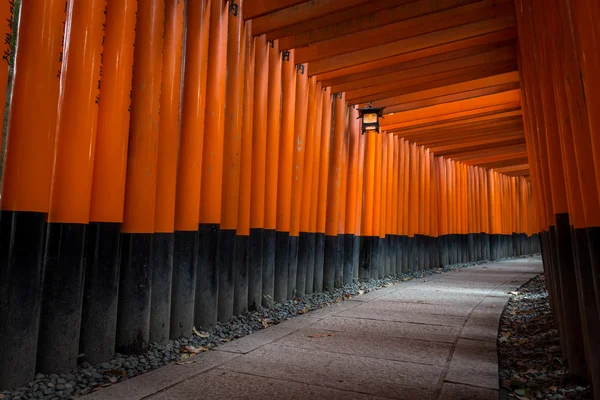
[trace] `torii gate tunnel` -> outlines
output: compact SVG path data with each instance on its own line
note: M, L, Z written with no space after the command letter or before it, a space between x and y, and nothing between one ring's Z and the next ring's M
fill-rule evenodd
M151 343L192 335L192 328L208 329L247 310L360 281L455 264L543 252L549 292L570 371L592 378L600 389L600 131L600 2L587 0L0 0L0 34L6 38L0 70L0 96L6 95L0 223L0 388L13 388L31 379L35 372L68 372L81 360L97 363L121 353L141 352ZM380 130L363 133L358 108L384 107Z

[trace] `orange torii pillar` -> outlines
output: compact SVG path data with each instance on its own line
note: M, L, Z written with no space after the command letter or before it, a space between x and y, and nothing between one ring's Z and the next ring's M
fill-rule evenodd
M360 126L359 128L359 134L357 174L357 184L356 195L357 197L355 211L355 227L354 232L355 234L353 248L353 277L355 281L360 281L361 269L361 244L363 214L364 188L364 179L367 136L360 134Z
M208 329L215 326L218 320L219 265L224 262L220 248L221 242L225 251L231 252L231 247L225 250L225 246L233 246L232 231L220 232L222 204L225 102L228 16L228 3L218 0L211 0L208 46L208 62L204 125L204 134L200 199L198 263L197 267L194 318L196 328Z
M280 142L281 132L282 82L282 54L279 50L279 40L268 42L269 71L268 82L266 153L267 157L265 175L265 207L263 239L262 291L264 295L273 296L275 284L276 254L277 241L276 240L278 191Z
M54 160L44 260L44 279L39 331L44 332L39 338L36 370L44 372L66 372L76 368L79 351L79 338L84 286L86 229L89 222L93 166L93 152L96 134L100 83L103 33L106 1L94 0L87 2L69 2L67 12L70 21L66 23L65 40L70 40L64 45L60 93L57 112L57 126L54 150Z
M304 175L304 169L306 149L307 116L309 97L309 84L307 66L306 64L296 65L296 111L294 121L294 137L293 144L291 196L290 224L287 275L287 284L283 278L283 274L280 281L276 282L276 285L281 285L282 291L280 295L285 294L284 298L276 296L275 300L280 302L293 299L295 295L297 284L296 280L298 271L298 249L300 229L300 218L302 203L302 190ZM316 80L312 80L314 85L316 85ZM309 202L306 206L310 206Z
M319 203L319 195L320 173L322 152L323 136L329 136L323 133L323 105L327 100L326 95L327 91L318 84L317 91L316 113L314 123L314 144L312 174L307 169L306 174L311 177L310 211L307 234L306 253L307 251L307 270L305 288L305 294L312 294L315 290L315 281L317 277L315 269L316 265L316 246L318 234L317 231L317 220L319 209L324 205ZM322 280L322 268L321 270L321 282ZM299 251L303 251L301 246Z
M262 296L261 301L263 306L269 306L269 299L273 299L273 292L269 292L270 288L262 287L263 283L262 271L263 267L263 243L266 166L268 86L269 66L269 54L265 34L255 38L255 51L254 86L252 129L252 164L250 204L250 226L248 263L249 275L249 281L257 285L259 274ZM249 288L250 293L258 288Z
M4 265L0 278L0 292L8 294L6 300L0 303L0 340L6 347L0 360L0 387L18 387L34 377L38 338L43 270L42 263L45 242L46 222L49 205L60 76L61 47L65 17L65 0L47 0L42 2L23 2L20 11L18 50L15 59L15 74L13 80L12 98L8 129L2 191L2 209L0 221L0 256ZM15 313L10 304L19 304L19 312Z
M137 0L109 0L107 4L106 25L102 62L102 77L95 148L90 214L90 223L87 229L86 270L80 345L81 352L85 354L85 361L95 364L109 360L114 356L117 316L120 255L120 228L123 218L128 139L130 117L131 91Z
M393 158L393 166L391 180L392 178L392 189L390 209L391 211L391 227L390 227L392 242L391 275L397 275L401 274L401 251L399 225L398 217L400 209L400 203L398 194L400 170L400 140L398 136L393 134L392 138L393 142L393 148L392 152Z
M357 118L358 114L357 110L353 107L349 108L348 139L348 161L346 185L345 206L345 233L343 236L343 267L342 280L343 284L347 284L352 283L355 278L355 266L358 267L358 259L359 253L355 251L357 216L357 200L359 196L358 188L359 184L358 178L359 174L359 144L361 135L360 128L360 122Z
M399 193L402 198L401 208L399 211L399 223L402 227L401 232L402 237L401 242L402 264L402 272L405 273L410 271L409 256L410 249L409 226L409 200L410 156L410 144L405 140L401 140L402 151L401 156L401 176L400 180Z
M365 149L363 180L363 194L361 222L359 273L359 281L368 281L371 277L371 255L373 244L373 218L374 208L375 166L377 150L377 136L372 134L364 135Z
M239 10L235 8L228 9L226 64L227 68L225 91L223 157L221 212L219 254L218 319L223 322L236 315L235 298L236 279L245 280L247 285L247 277L245 257L247 250L247 241L241 240L238 250L237 234L239 187L242 145L241 131L245 73L245 61L246 53L244 23L242 16L243 8L243 0L238 3ZM243 303L247 302L247 290L237 295L243 299Z
M294 63L294 51L282 53L282 101L281 134L279 142L279 149L277 195L277 213L275 239L275 254L274 289L270 287L270 292L263 287L263 295L272 298L276 297L285 298L287 294L289 258L289 240L291 220L292 187L295 128L297 78L296 73L296 67Z
M123 223L121 227L122 237L116 348L120 353L131 353L144 351L149 343L151 288L151 271L152 249L155 215L155 196L156 186L157 151L160 117L159 113L162 64L164 13L164 0L139 0L138 5L132 91L128 162L127 166L124 213Z
M323 95L321 130L321 138L319 168L319 180L317 202L316 230L315 247L315 258L314 275L313 292L323 292L324 267L325 255L325 236L327 220L327 204L328 200L327 196L329 183L329 173L330 157L331 135L330 133L332 121L331 122L333 104L334 100L332 96L330 88L325 88Z
M210 23L210 0L188 2L186 11L187 15L194 15L196 18L186 18L185 59L181 103L180 136L176 184L174 249L170 325L170 338L191 337L194 324L194 303L196 287L196 277L198 250L198 230L200 203L200 193L204 131L204 120L208 54L208 34Z
M174 244L176 180L179 137L179 120L181 85L181 74L184 22L184 3L174 0L165 0L165 15L161 93L160 105L161 109L158 149L156 194L155 217L155 230L152 252L152 284L150 334L150 342L165 344L169 341Z
M376 134L376 149L375 158L374 181L373 212L372 227L371 257L370 261L371 265L370 270L372 279L379 279L383 276L382 267L382 256L380 234L382 208L382 161L384 153L383 152L383 136L380 134Z
M305 146L304 167L301 194L302 195L299 225L299 236L297 262L296 288L296 297L303 297L306 293L306 288L310 280L311 293L314 276L314 241L314 234L310 232L310 219L312 203L311 201L313 190L313 178L315 162L314 154L316 150L315 145L316 141L317 111L319 104L319 97L322 102L322 94L321 85L316 82L316 77L311 77L309 83L308 106L307 115Z
M328 175L327 201L326 212L326 224L324 256L323 289L329 291L334 290L334 283L338 280L337 273L341 271L339 256L338 244L340 204L342 200L340 196L340 191L342 184L342 177L344 145L347 142L346 135L347 108L344 93L338 93L334 95L333 112L333 133L331 141L331 154Z
M253 116L254 82L255 71L254 66L255 59L254 48L254 40L252 36L252 21L245 22L245 75L243 85L244 92L242 101L243 107L240 132L242 143L240 163L239 192L234 267L234 287L234 314L238 315L250 309L261 305L262 297L262 275L261 270L250 272L249 267L249 259L250 211L252 164L252 138Z

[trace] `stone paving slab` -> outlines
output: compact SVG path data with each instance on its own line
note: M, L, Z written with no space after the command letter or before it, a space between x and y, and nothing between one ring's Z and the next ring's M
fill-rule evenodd
M311 384L316 383L333 388L391 398L428 399L434 396L439 380L443 375L444 369L440 367L379 359L375 358L333 353L323 351L292 348L275 344L270 344L225 364L221 367L229 370L248 374Z
M443 383L441 394L438 398L440 400L484 400L497 399L500 393L496 390L475 387L466 385L449 383Z
M386 321L382 321L336 316L335 317L321 320L313 325L314 328L322 329L331 331L352 332L363 335L377 335L402 338L417 339L428 341L439 342L454 343L460 331L460 327L432 325L406 322Z
M303 400L308 399L341 400L375 400L383 398L365 394L335 389L319 385L314 385L238 373L221 369L214 369L205 374L194 377L178 385L171 387L148 398L150 400L163 400L186 399L202 400L221 399L235 400L274 399Z
M457 344L451 360L445 380L449 382L465 384L478 387L499 390L498 365L496 343L487 341L464 339L460 338Z
M190 359L194 363L182 365L173 364L86 396L85 400L124 399L246 399L265 398L298 399L379 399L383 398L465 400L498 399L498 370L496 344L499 319L511 292L542 271L540 259L527 259L478 266L415 280L362 295L292 319L221 346L215 351L200 354ZM330 333L334 336L310 337Z
M372 320L406 322L448 326L462 326L465 321L465 317L439 314L422 314L415 311L411 312L403 311L395 311L383 309L358 307L336 314L339 316L351 318L360 318Z
M421 340L375 335L366 335L352 331L338 332L312 328L297 331L277 341L277 345L306 349L324 351L342 354L353 355L396 361L402 361L420 364L421 363L429 365L445 366L453 346L451 343L433 342Z
M172 364L118 384L83 397L87 400L119 400L140 399L145 398L158 392L166 388L177 384L199 375L239 356L239 355L226 352L211 351L194 356L194 363L182 365Z

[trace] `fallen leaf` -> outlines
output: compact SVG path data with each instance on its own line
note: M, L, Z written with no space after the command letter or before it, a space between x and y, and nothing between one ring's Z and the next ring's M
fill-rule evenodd
M364 290L359 290L358 293L358 295L363 295L364 294Z
M492 304L491 307L492 308L496 308L496 304Z
M401 280L404 282L408 281L411 279L407 277L406 277Z
M384 287L389 287L394 285L391 283L387 283L382 286Z
M113 382L113 384L118 382L118 379L116 377L110 376L112 377L108 377L108 379L112 384Z
M201 338L206 338L210 337L210 334L206 332L199 332L194 326L193 328L193 333L197 336Z
M550 388L549 389L553 391L557 391L559 389L555 386L550 386Z
M106 373L104 374L111 375L126 376L127 374L127 372L126 371L116 370L108 370L104 372Z
M303 309L298 311L297 314L301 315L307 313L309 310L306 308Z
M342 300L341 297L337 297L339 298L336 298L336 303L342 302L340 301Z
M351 298L350 297L350 295L348 294L344 294L344 298L347 299Z
M335 335L332 333L327 333L325 334L313 334L308 336L311 338L319 338L333 336Z
M208 351L208 349L204 347L201 346L197 348L191 345L181 346L180 350L189 354L199 354L197 353Z
M225 343L228 342L229 342L233 339L231 338L221 338L220 341Z
M191 360L187 361L183 361L177 362L174 364L181 365L192 364L196 362L195 360Z

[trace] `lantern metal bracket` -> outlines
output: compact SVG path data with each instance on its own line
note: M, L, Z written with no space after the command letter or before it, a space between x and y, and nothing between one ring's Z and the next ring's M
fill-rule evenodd
M229 12L233 12L233 16L237 17L239 12L239 5L233 0L229 6Z
M282 54L282 61L290 61L290 52L288 51L283 51Z
M333 96L335 97L339 97L337 98L342 99L343 95L343 93L341 92L337 92L339 93L334 93Z
M299 73L303 74L305 73L305 66L302 64L297 64L296 66L297 72L301 72Z
M269 40L268 43L271 48L274 48L274 42L273 40Z

